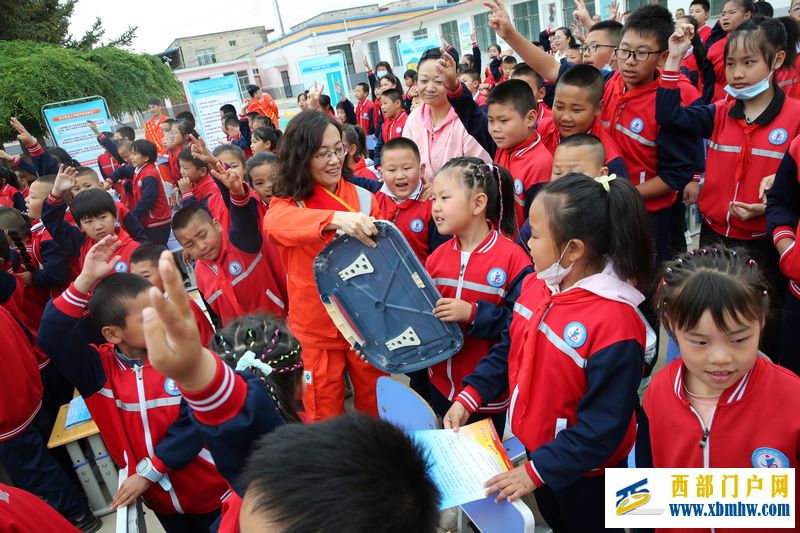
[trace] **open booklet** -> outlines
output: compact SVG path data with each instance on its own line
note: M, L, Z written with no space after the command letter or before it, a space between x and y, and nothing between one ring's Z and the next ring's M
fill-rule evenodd
M514 468L490 419L485 419L460 428L457 433L449 429L435 430L419 430L411 433L413 439L420 444L428 454L431 475L442 496L440 508L444 509L484 498L485 492L484 483L493 476Z

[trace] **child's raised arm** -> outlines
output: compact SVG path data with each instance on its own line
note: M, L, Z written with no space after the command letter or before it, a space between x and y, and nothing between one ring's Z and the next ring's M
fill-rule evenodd
M79 228L68 223L63 219L66 212L66 204L62 196L72 188L77 171L71 167L65 167L61 165L55 180L52 191L43 205L42 209L41 220L48 232L56 242L66 250L70 256L79 256L81 248L87 237Z
M225 186L230 192L230 208L231 222L229 230L229 237L232 244L241 250L250 253L257 253L263 245L263 238L259 228L259 223L257 205L257 200L248 194L242 179L232 170L228 169L223 171L212 170L212 176Z
M10 122L11 126L18 132L17 139L27 147L34 163L36 170L36 174L40 176L56 173L58 168L58 163L47 151L43 149L32 135L27 130L16 117L11 117Z

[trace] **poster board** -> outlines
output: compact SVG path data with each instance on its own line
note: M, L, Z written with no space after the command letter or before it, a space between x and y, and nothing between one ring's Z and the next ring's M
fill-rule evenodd
M543 30L550 28L555 29L563 25L561 9L559 8L559 4L554 0L546 0L542 3L540 3L539 11L540 21L540 28Z
M458 26L460 45L460 55L471 54L472 52L471 25L469 22L460 22Z
M86 122L90 120L96 124L100 131L111 130L110 114L105 99L97 95L84 98L47 104L41 109L46 125L55 144L64 149L83 166L94 168L99 174L99 166L96 158L105 151Z
M413 40L399 40L397 43L398 51L402 64L405 69L417 70L417 66L420 58L425 51L432 48L438 49L441 47L439 35L432 35L427 37Z
M347 94L349 87L346 63L343 52L339 51L323 55L297 59L297 69L304 89L313 88L315 81L318 86L324 85L325 91L331 98L331 105L335 108L340 100L340 95L335 91L336 83L340 84L343 92Z
M232 104L238 111L242 105L238 79L236 75L232 74L209 79L188 81L187 92L196 120L196 128L205 141L210 151L217 146L225 142L226 136L221 126L219 111L220 107L225 104Z

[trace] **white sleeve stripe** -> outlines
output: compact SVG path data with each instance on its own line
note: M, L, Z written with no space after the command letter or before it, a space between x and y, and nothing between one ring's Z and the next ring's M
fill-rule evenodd
M83 299L76 296L68 289L62 295L64 300L68 303L74 306L78 307L82 309L88 305L88 300Z
M475 410L479 407L477 403L466 391L462 391L459 395L458 397L468 403L471 408Z
M233 378L233 370L226 366L225 369L225 377L223 383L216 393L206 400L199 402L189 401L187 398L187 402L195 411L202 412L206 412L211 411L217 408L228 400L232 394L235 385L235 381ZM213 400L214 402L209 405Z

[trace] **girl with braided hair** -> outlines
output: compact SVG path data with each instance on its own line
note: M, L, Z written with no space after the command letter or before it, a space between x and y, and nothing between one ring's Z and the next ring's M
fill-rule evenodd
M502 328L511 314L507 297L532 269L530 258L507 237L516 231L515 193L512 178L505 169L493 163L488 165L476 157L457 157L445 164L433 181L432 217L440 234L455 236L450 241L436 248L427 259L426 268L442 296L433 310L434 316L445 322L457 322L463 330L465 340L462 349L451 358L429 368L431 406L438 414L444 415L461 386L461 380L474 371L476 365L498 339ZM506 394L479 408L470 421L476 421L491 416L499 435L503 432L508 399Z
M639 425L639 441L649 436L653 468L797 468L800 457L800 416L800 378L789 370L775 364L757 351L769 308L768 286L759 264L746 250L705 247L681 256L666 266L657 292L656 301L662 320L679 345L681 356L655 375L645 395L643 404L649 423L649 431ZM770 413L768 423L764 417L765 411Z
M210 348L219 354L223 361L238 371L246 371L258 375L277 407L282 418L288 423L307 422L302 407L302 398L305 390L304 367L301 356L302 346L283 324L269 314L253 314L241 317L232 322L223 330L214 335Z

